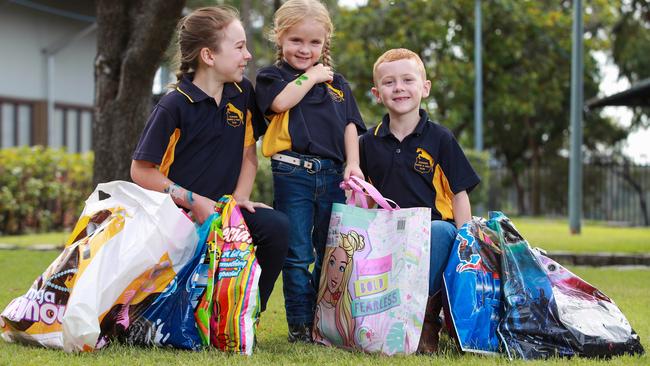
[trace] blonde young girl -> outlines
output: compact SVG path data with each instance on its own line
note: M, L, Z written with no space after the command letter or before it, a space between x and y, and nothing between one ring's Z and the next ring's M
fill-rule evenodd
M333 26L327 10L318 0L288 0L276 12L270 38L277 45L277 61L274 65L261 69L257 76L256 93L259 107L269 122L262 146L263 155L271 157L274 182L274 207L289 216L291 224L288 256L283 269L283 278L286 315L289 328L289 341L311 342L311 331L314 315L314 306L332 202L344 202L344 193L339 187L340 182L351 175L363 177L359 167L358 132L366 130L346 79L333 71L330 53ZM313 274L308 269L315 259Z
M170 194L175 203L191 213L198 222L202 222L214 211L215 201L225 194L232 194L242 209L242 214L251 232L262 271L259 283L262 311L265 306L282 267L287 248L288 221L285 215L257 202L251 202L249 198L257 169L257 160L254 127L264 124L256 106L252 85L243 75L246 64L252 57L247 49L245 32L234 8L219 6L197 9L180 21L178 28L178 42L181 64L173 90L164 96L152 111L133 156L131 175L134 182L145 188Z

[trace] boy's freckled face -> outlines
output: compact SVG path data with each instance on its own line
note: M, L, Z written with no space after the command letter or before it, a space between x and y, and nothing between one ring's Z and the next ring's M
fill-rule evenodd
M402 59L378 64L375 74L375 87L372 88L372 92L378 103L384 104L389 111L394 114L402 115L419 109L421 100L429 95L430 87L430 81L423 79L422 72L415 60L411 59Z

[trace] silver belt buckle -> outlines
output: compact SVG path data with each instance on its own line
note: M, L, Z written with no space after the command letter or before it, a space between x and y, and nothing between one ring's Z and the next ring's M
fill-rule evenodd
M305 167L309 173L316 173L320 171L322 167L321 164L320 160L317 158L313 158L309 160L310 161L305 160L306 164L305 163ZM309 166L308 168L307 164L308 162Z

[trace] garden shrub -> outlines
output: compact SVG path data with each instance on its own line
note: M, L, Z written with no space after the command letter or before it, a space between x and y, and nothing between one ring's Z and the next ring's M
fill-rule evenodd
M68 153L61 149L53 149L36 146L32 147L4 148L0 150L0 235L10 235L37 232L57 231L73 224L83 208L84 201L92 191L92 175L93 153L77 154Z

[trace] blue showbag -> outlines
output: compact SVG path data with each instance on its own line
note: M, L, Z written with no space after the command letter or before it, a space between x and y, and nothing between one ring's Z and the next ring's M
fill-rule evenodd
M499 353L499 339L496 331L502 312L500 266L500 252L498 237L487 225L486 219L475 217L460 228L455 240L446 269L443 274L444 294L446 298L445 316L456 340L462 351L467 352L494 354Z
M147 309L139 319L129 327L127 343L132 344L151 346L164 346L192 350L198 350L203 346L198 333L194 313L199 301L205 290L207 279L208 264L205 264L206 243L213 217L220 214L215 213L205 221L198 231L199 239L192 259L180 271L171 283Z

